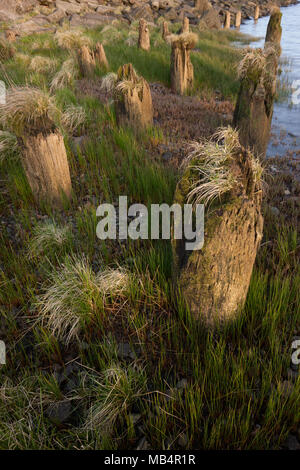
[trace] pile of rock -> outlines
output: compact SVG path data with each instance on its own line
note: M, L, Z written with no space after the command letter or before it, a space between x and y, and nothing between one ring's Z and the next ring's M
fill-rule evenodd
M83 0L0 0L0 22L4 22L10 25L11 29L22 35L37 32L54 31L59 23L69 22L71 26L77 27L79 26L91 28L110 23L116 19L130 23L142 18L151 23L155 22L160 16L169 22L181 22L185 16L192 25L200 24L200 26L219 29L224 21L226 11L231 11L231 24L234 25L236 12L241 11L242 18L249 18L254 17L256 4L260 5L260 16L267 15L270 11L272 4L286 5L297 3L297 0L260 0L256 1L240 0L223 1L217 0Z

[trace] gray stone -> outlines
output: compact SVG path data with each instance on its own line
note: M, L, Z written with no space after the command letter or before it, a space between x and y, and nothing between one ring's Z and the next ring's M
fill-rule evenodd
M300 444L295 436L291 435L288 435L286 442L286 446L288 449L289 450L300 450Z
M46 415L50 420L56 424L61 424L68 420L72 412L71 402L69 401L63 401L61 402L54 403L50 405L49 405L46 411Z

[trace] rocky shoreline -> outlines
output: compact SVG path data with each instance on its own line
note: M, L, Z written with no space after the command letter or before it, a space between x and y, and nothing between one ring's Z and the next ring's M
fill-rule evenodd
M221 0L200 0L196 1L192 0L21 0L0 0L0 22L2 26L2 31L12 30L18 35L55 31L57 27L66 23L73 27L82 27L91 28L109 24L116 20L123 21L129 23L143 18L151 24L162 18L170 22L181 22L184 16L188 17L191 24L209 28L217 29L221 28L227 11L231 11L231 25L235 23L235 14L241 10L242 19L249 19L254 17L256 5L260 5L260 16L268 15L273 5L286 6L298 3L298 0L260 0L256 1L240 0L225 1Z

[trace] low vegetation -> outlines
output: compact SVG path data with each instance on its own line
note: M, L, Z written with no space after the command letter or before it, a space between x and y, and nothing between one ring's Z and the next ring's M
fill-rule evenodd
M89 81L80 77L74 53L83 40L92 45L99 41L104 45L111 73L116 73L120 65L131 62L138 73L150 83L162 86L165 93L170 84L170 45L161 38L160 28L150 26L151 48L148 53L137 48L137 23L130 26L112 25L91 31L75 33L63 30L54 37L47 34L24 37L15 43L16 57L6 55L0 71L0 77L13 91L4 107L0 107L1 122L0 195L1 226L0 239L0 336L7 346L7 364L0 367L0 449L7 449L211 449L277 449L283 446L289 433L297 433L300 417L299 399L300 381L289 377L290 347L294 336L299 334L300 282L297 203L284 204L281 216L275 215L270 208L270 198L277 198L285 184L296 184L278 172L269 183L272 192L265 196L265 231L244 309L240 316L222 328L211 331L192 318L180 293L175 290L172 280L172 255L169 241L101 241L96 238L96 207L103 202L118 204L118 195L128 195L128 203L171 203L179 176L178 161L168 161L166 155L176 149L185 149L186 139L171 139L158 124L146 131L134 133L130 128L118 128L109 90L115 79L113 75L101 82L105 72L97 68ZM18 155L17 137L28 123L53 111L63 130L74 192L72 202L59 211L46 206L42 212L35 203ZM205 108L215 129L221 124L228 124L225 114L232 111L239 87L236 67L242 55L230 42L243 39L238 32L198 32L199 39L191 55L195 76L194 89L181 101L192 107L195 99ZM30 104L30 94L38 94L40 106ZM235 144L233 130L230 137L222 135L228 145ZM215 139L211 144L214 154L221 155ZM45 57L47 66L40 69L40 57ZM209 197L220 192L219 182ZM181 25L172 25L173 33L177 33ZM193 151L202 151L198 142ZM28 63L33 68L28 77Z

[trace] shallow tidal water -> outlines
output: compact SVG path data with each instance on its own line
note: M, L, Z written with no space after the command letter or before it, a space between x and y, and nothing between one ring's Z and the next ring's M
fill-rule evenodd
M285 155L288 151L293 153L300 149L300 91L298 94L298 98L299 104L292 104L292 90L291 87L288 94L283 101L275 103L272 124L272 136L269 144L267 156ZM282 50L281 63L280 67L283 71L282 76L285 81L287 79L290 87L294 81L299 80L297 87L300 90L300 2L296 5L280 9L283 13L282 22L282 27L283 31L281 44ZM250 44L251 47L263 47L265 38L269 17L263 17L257 22L250 20L241 25L241 32L251 36L259 37L260 39Z

